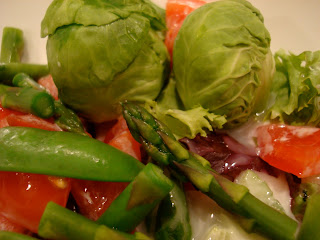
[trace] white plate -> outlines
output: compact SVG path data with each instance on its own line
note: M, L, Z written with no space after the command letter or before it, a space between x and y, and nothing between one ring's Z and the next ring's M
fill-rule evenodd
M320 19L319 15L320 9L320 0L251 0L251 3L261 11L264 16L266 25L271 35L272 39L271 50L275 51L281 48L292 51L296 54L306 50L320 50ZM5 26L10 26L20 28L24 31L25 41L25 52L23 61L41 63L47 63L45 49L46 39L40 39L40 24L47 7L51 2L51 0L0 0L0 40L2 37L2 31ZM153 0L164 8L165 0Z

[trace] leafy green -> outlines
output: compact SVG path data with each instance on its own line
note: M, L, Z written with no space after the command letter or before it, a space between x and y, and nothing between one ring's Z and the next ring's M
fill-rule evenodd
M266 96L268 95L274 72L274 63L270 48L270 35L264 25L262 14L247 1L239 1L226 0L206 4L192 12L185 20L176 38L173 53L173 68L176 80L178 94L185 109L189 110L200 106L217 115L226 116L227 122L223 127L228 128L235 127L247 121L250 115L261 110L266 103Z
M306 125L319 126L320 118L319 96L320 92L320 51L310 52L312 51L305 51L298 55L292 53L288 53L283 50L279 50L275 55L276 67L276 72L271 91L271 107L265 118L293 125Z
M174 78L170 78L169 82L165 89L161 93L160 97L156 101L147 102L146 106L149 112L153 114L157 119L166 124L168 128L172 131L176 138L179 139L186 137L193 139L198 133L202 136L206 136L207 131L212 131L214 127L221 129L226 120L224 116L217 115L209 112L208 109L204 109L203 107L199 106L189 110L182 110L183 108L179 99L176 93L175 82Z
M142 102L155 99L159 94L166 80L168 63L168 54L161 35L157 32L165 28L163 11L150 2L143 0L131 0L127 1L121 0L106 1L96 0L87 1L69 0L65 1L55 0L49 7L42 23L42 36L49 35L47 45L47 52L49 69L58 88L60 99L66 104L87 119L97 122L101 122L117 118L121 113L119 102L126 100Z

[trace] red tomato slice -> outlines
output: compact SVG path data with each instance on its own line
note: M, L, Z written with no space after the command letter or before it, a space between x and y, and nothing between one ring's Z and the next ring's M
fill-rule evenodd
M62 131L61 128L52 121L43 119L31 114L21 115L20 115L11 114L6 117L7 122L9 126L21 126L26 127L37 128L50 131Z
M37 232L38 225L41 217L46 205L49 201L53 201L65 207L70 191L71 185L70 180L51 177L43 175L21 173L5 172L0 172L0 215L2 215L14 224L16 224L33 232ZM21 126L39 128L53 131L62 130L52 121L42 119L30 114L26 114L2 108L0 105L0 127L11 126ZM11 231L9 223L6 230Z
M280 125L272 124L259 127L257 130L257 141L260 152L260 157L269 164L277 168L295 175L302 178L318 174L320 174L320 128Z
M54 99L58 100L58 90L55 84L51 75L50 75L43 77L38 80L38 83L47 89L49 92L54 98Z
M73 180L71 192L82 214L92 220L97 220L102 214L119 195L126 187L129 183L113 182L101 182L91 181L77 180ZM140 144L136 142L130 133L125 121L123 118L120 118L116 124L107 132L104 142L109 144L133 156L140 160L141 156L140 149Z
M206 2L202 0L168 0L166 7L166 22L168 30L166 36L165 43L168 49L170 55L172 58L172 53L175 39L182 24L187 15L197 8L205 4Z
M11 221L32 231L33 232L37 232L40 219L48 202L52 201L65 207L70 191L70 180L64 178L61 185L61 181L57 184L55 179L44 175L20 173L8 172L0 172L0 209L1 214Z
M0 216L0 231L6 231L15 232L23 234L27 234L29 231L25 228L12 222L5 217L1 215Z

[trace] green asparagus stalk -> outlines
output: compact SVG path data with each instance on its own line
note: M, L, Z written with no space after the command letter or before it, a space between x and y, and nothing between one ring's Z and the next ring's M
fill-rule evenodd
M169 192L173 188L173 184L170 179L165 176L160 168L150 162L144 168L127 187L112 203L109 207L97 221L98 223L123 231L133 231L144 219L159 203Z
M41 218L40 223L38 229L38 235L46 239L58 240L62 239L75 240L83 239L90 240L127 240L150 239L141 233L134 235L121 232L107 227L103 225L100 225L95 222L88 219L83 216L61 206L53 202L49 202Z
M37 79L50 73L47 65L38 64L22 63L0 63L0 83L8 85L12 85L12 80L16 74L23 72L24 73L28 74L31 78L36 79Z
M183 190L183 186L177 182L174 182L174 187L167 196L160 204L158 210L156 231L155 235L155 239L160 240L168 240L172 239L179 240L186 240L191 239L192 232L190 223L189 216L188 208L185 194Z
M5 231L0 231L0 239L3 240L36 240L38 239L29 236L13 232Z
M88 135L86 134L82 123L78 116L75 113L75 112L65 106L60 100L56 100L54 103L55 109L55 115L54 113L55 122L59 127L65 131L77 133L86 136ZM46 89L25 73L19 73L12 79L12 84L17 87L30 87L40 91L46 91Z
M55 112L54 119L55 117L55 122L59 127L65 131L77 133L86 136L88 136L85 131L82 123L77 114L73 111L65 106L60 100L56 100L54 103L55 107Z
M205 160L195 154L191 154L188 150L183 147L163 125L149 114L140 106L129 103L123 103L123 114L134 137L141 143L152 158L157 161L170 166L175 166L179 168L197 188L214 200L222 207L247 219L251 224L253 230L257 230L273 239L295 239L295 235L297 230L297 222L286 215L277 211L259 200L249 193L249 190L244 186L234 183L218 174L208 167Z
M52 117L55 112L54 101L53 97L49 94L43 91L41 91L31 88L9 87L1 84L0 89L1 103L4 108L8 108L19 111L27 113L31 113L39 117L43 118L47 118Z
M23 33L22 30L16 28L10 27L5 27L3 30L2 40L1 47L1 51L0 62L8 63L13 62L19 62L21 61L21 57L24 45Z

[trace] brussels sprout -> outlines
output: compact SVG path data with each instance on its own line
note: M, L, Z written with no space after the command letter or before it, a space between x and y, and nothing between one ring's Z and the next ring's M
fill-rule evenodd
M84 117L95 122L101 122L117 118L121 114L119 102L126 100L142 102L155 99L164 85L168 63L168 56L166 48L159 32L165 30L164 11L146 0L113 0L109 1L97 0L54 0L48 9L41 25L42 37L48 36L47 47L47 54L49 69L58 88L60 99Z
M227 122L223 127L228 128L235 127L247 121L251 114L262 110L267 99L274 73L274 60L270 50L270 35L264 25L262 14L247 1L235 0L226 0L206 4L191 13L185 20L176 38L173 53L173 67L176 80L177 91L185 109L190 109L200 106L215 114L227 117Z

